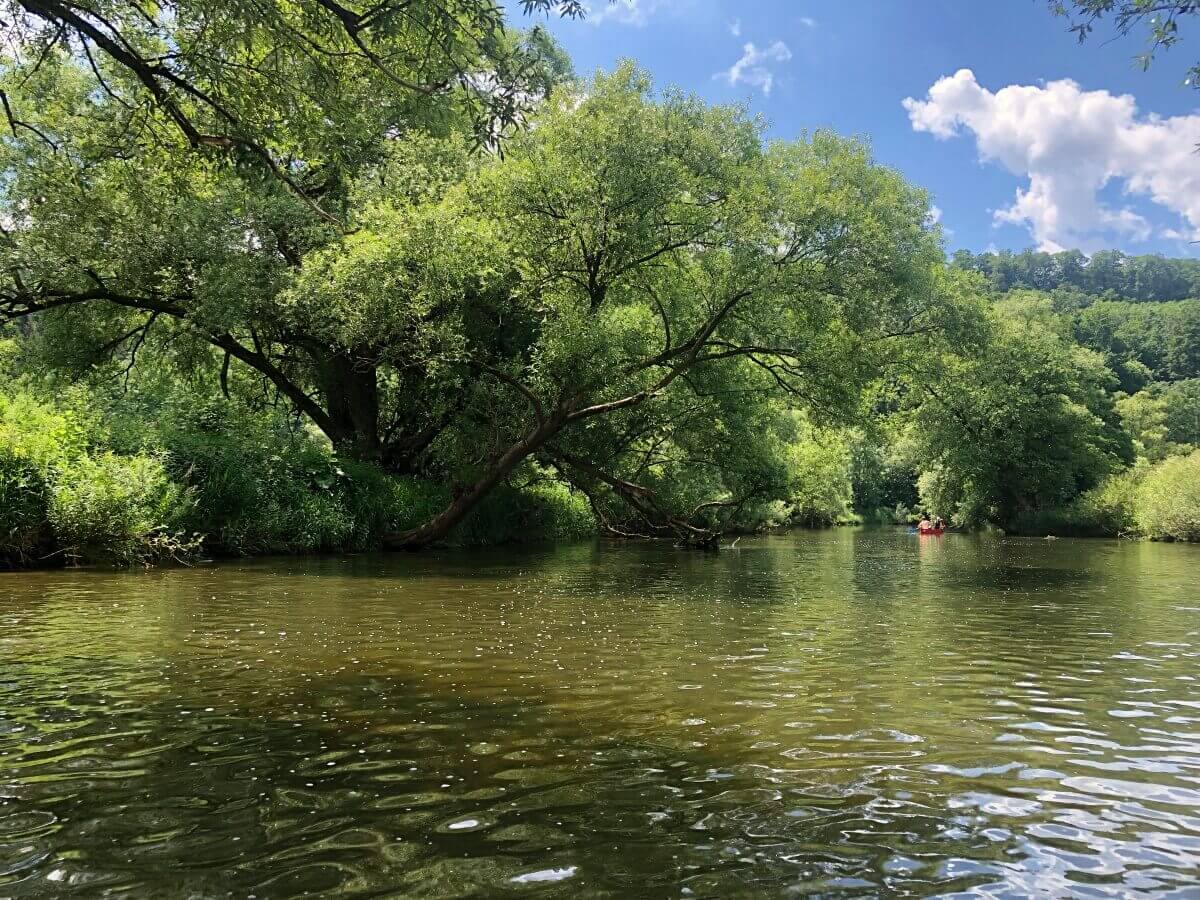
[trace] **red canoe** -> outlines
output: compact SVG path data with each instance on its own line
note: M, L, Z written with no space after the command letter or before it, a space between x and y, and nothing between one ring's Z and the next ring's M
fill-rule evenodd
M931 527L927 528L919 528L919 534L924 535L941 536L944 532L945 528L934 528Z

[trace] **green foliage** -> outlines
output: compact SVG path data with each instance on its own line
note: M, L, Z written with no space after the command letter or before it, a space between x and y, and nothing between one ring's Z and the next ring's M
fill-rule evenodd
M1009 525L1009 529L1016 534L1040 536L1119 537L1136 535L1138 531L1135 519L1137 503L1136 493L1144 468L1136 468L1112 475L1065 506L1020 513Z
M43 558L126 564L151 561L161 556L186 556L198 549L193 539L177 539L177 531L189 508L187 492L169 479L161 456L149 453L120 455L90 447L88 422L68 409L58 408L26 392L0 399L0 559L7 565L29 564Z
M413 128L459 127L485 145L515 126L570 68L544 28L522 37L507 30L504 8L484 0L383 0L376 2L309 0L167 0L149 6L125 0L82 0L66 5L5 0L0 6L12 43L6 66L13 69L20 89L9 96L19 118L27 116L25 104L47 103L46 84L67 61L89 60L77 75L90 102L114 118L110 145L77 141L65 116L56 117L33 134L57 145L76 139L76 151L132 156L148 147L182 146L198 152L254 181L277 181L326 220L336 220L341 198L340 179L373 162L387 136ZM523 11L580 15L584 8L578 0L526 0Z
M218 422L210 415L204 427L175 428L169 436L171 468L181 482L189 485L194 497L186 528L208 535L211 550L230 555L376 550L387 531L419 524L439 512L449 502L448 489L424 478L390 476L374 465L338 457L327 445L307 434L269 429L237 417ZM484 502L453 536L453 543L464 545L577 539L595 531L584 500L571 494L561 485L544 484L526 488L503 486Z
M238 65L250 66L243 79L212 95L192 93L171 77L147 131L129 131L123 103L148 89L135 60L101 60L115 86L106 92L91 64L52 46L36 72L16 62L1 76L27 126L1 145L0 204L21 219L0 249L0 314L37 320L30 344L57 372L127 384L132 369L155 364L211 392L213 381L250 410L285 403L333 445L279 436L223 437L213 447L187 429L159 441L174 476L195 489L194 525L222 549L248 552L370 544L378 529L350 513L353 480L331 471L351 458L418 481L449 485L446 511L393 543L412 545L443 539L478 504L530 464L575 481L632 483L621 502L644 490L673 529L713 531L763 503L790 500L787 436L777 422L786 403L833 421L852 417L861 388L904 337L959 325L954 279L944 277L939 234L928 226L928 197L873 161L866 145L825 132L771 145L743 108L713 106L675 91L655 94L648 76L630 64L581 86L543 80L526 111L537 126L507 136L505 154L471 159L459 93L381 89L379 65L320 4L233 4L210 14L210 30L187 30L204 7L182 0L142 16L118 14L113 25L151 46L179 44L163 66L212 89ZM547 39L533 35L520 51L506 32L476 40L495 8L471 0L441 0L428 6L442 40L423 66L536 56L561 73ZM190 153L156 137L192 123L216 151L234 130L248 159ZM358 37L398 52L414 37L414 10L407 4ZM349 55L329 76L294 42L307 36ZM567 456L596 461L601 474L559 471ZM816 518L837 504L808 486ZM264 148L289 169L263 173ZM209 96L222 96L230 116L213 118ZM282 41L264 63L249 49ZM285 115L279 103L299 85L296 107ZM309 14L278 31L293 5ZM423 118L434 107L448 114L439 126ZM245 20L237 40L225 27Z
M1097 536L1141 536L1157 540L1200 541L1200 450L1189 455L1171 457L1152 465L1143 465L1114 475L1067 506L1021 517L1012 524L1017 533Z
M1159 463L1144 474L1136 488L1134 521L1142 534L1155 539L1189 541L1200 541L1200 450L1185 457L1174 457Z
M982 479L978 480L970 473L957 470L951 465L927 461L917 481L918 505L922 515L936 515L957 526L980 528L997 524L1005 517L1011 519L1020 513L1003 510L994 495L994 486Z
M1082 42L1090 35L1101 21L1110 18L1118 34L1126 35L1143 28L1146 35L1146 50L1136 58L1142 69L1148 69L1157 52L1168 50L1180 40L1180 24L1189 17L1200 13L1200 7L1192 0L1049 0L1050 9L1057 15L1071 18L1071 30ZM1200 89L1200 62L1189 69L1184 84Z
M417 524L436 514L450 500L448 488L426 479L392 477L373 464L339 458L324 441L265 414L253 412L224 401L187 405L180 392L157 395L157 419L148 420L141 396L108 398L92 393L76 401L110 404L111 420L105 429L88 428L70 408L57 408L26 393L0 400L0 564L9 567L58 562L130 565L192 560L203 552L231 555L372 550L389 529ZM453 540L460 545L575 540L596 532L586 499L557 483L541 480L524 487L502 486L464 524Z
M791 505L790 521L808 527L827 526L847 521L851 518L854 493L851 477L852 462L849 443L844 436L829 430L810 429L789 445L787 456L790 484L787 498Z
M1144 467L1138 467L1111 476L1095 488L1081 496L1077 502L1078 517L1090 534L1118 536L1130 533L1136 530L1137 491L1140 479L1145 471Z
M1125 430L1133 440L1135 450L1139 456L1152 460L1161 459L1168 454L1171 446L1167 443L1166 404L1162 398L1144 391L1132 396L1121 397L1116 400L1115 405Z
M1200 299L1167 303L1130 303L1114 301L1099 301L1074 314L1072 324L1075 339L1081 344L1104 354L1115 367L1138 363L1156 380L1163 381L1200 377Z
M1117 395L1116 406L1125 429L1132 439L1139 457L1152 461L1159 461L1169 456L1184 455L1200 444L1200 378L1169 383L1154 383L1132 396Z
M1196 442L1200 325L1200 265L1110 253L958 255L948 268L926 194L873 160L866 144L821 132L771 144L748 112L654 86L632 63L583 83L565 83L571 65L544 31L513 34L496 4L474 1L174 0L140 7L117 0L79 0L65 18L55 5L0 0L18 25L0 77L12 126L0 146L0 214L13 223L0 242L0 318L13 320L0 351L3 375L56 398L48 405L11 388L0 409L6 559L23 560L46 548L126 562L179 554L203 534L210 552L241 554L571 538L592 529L709 544L724 530L844 521L855 507L903 517L919 502L961 523L1017 525L1067 509L1107 522L1128 512L1095 490L1139 454L1156 461ZM575 0L527 0L525 11L581 13ZM79 42L95 26L117 40L86 45Z
M916 386L929 394L916 412L917 437L924 449L928 465L920 483L923 504L928 510L960 524L977 526L985 521L1010 527L1020 516L1065 506L1133 458L1129 438L1119 427L1110 392L1114 378L1097 354L1075 346L1034 319L998 316L987 343L965 355L945 356L937 369L918 373Z
M869 521L892 522L906 521L919 502L917 483L920 473L919 449L910 432L896 424L889 425L886 419L880 415L875 423L868 421L867 426L854 435L851 445L851 466L854 510Z
M18 453L14 447L0 439L0 567L11 567L34 562L44 551L49 542L46 525L48 518L48 489L42 474L35 465Z
M9 566L28 564L53 551L51 530L48 521L51 488L47 479L66 463L79 457L83 451L82 429L71 419L38 402L30 394L22 393L9 397L0 395L0 565Z
M1086 258L1078 249L1054 253L1032 250L1015 253L1008 250L975 254L961 249L955 253L952 264L957 268L980 273L995 292L1004 293L1014 289L1028 289L1056 293L1056 301L1060 308L1078 305L1087 306L1097 298L1120 298L1136 301L1171 301L1200 297L1200 259L1169 259L1159 255L1130 256L1118 251L1099 251Z
M1057 466L1064 477L1075 466L1075 491L1065 477L1060 489L1037 498L997 504L998 489L985 489L984 467L945 466L939 459L921 475L922 498L937 510L954 509L962 522L994 521L1020 533L1098 535L1166 534L1147 524L1162 517L1151 510L1151 489L1142 485L1158 483L1160 467L1195 448L1200 438L1200 381L1192 376L1200 362L1200 300L1151 301L1196 292L1193 276L1200 268L1195 261L1096 253L1087 261L1073 254L958 254L954 265L987 274L996 288L1020 287L999 295L992 306L1001 317L1056 336L1060 359L1082 361L1079 344L1096 352L1117 377L1114 384L1092 360L1092 388L1083 391L1058 377L1051 377L1020 348L1011 347L1022 369L1038 373L1030 397L1039 397L1047 385L1054 398L1043 406L1051 421L1061 418L1044 439L1029 440L1023 446ZM1078 414L1080 398L1101 428L1091 432L1101 440L1082 439L1090 431L1080 416L1061 416L1064 398L1073 398ZM1017 406L1004 405L994 410L1011 434L1018 434L1025 419ZM1121 438L1112 439L1117 420L1139 461L1137 468L1121 471L1129 456ZM1109 458L1091 457L1097 465L1077 466L1089 453L1062 453L1070 444L1083 451L1089 442ZM958 423L942 423L973 444L970 416L959 416ZM1005 483L1021 484L1021 477L1005 464ZM1021 452L1022 448L1010 444L996 451L998 458ZM1097 298L1101 290L1110 298L1122 292L1140 302ZM971 351L972 359L983 360L988 354ZM1041 353L1044 362L1056 353ZM982 397L976 387L970 396Z
M8 396L0 394L0 445L5 446L10 454L42 472L63 464L83 454L87 447L87 432L80 419L36 398L32 393L22 391Z
M264 415L253 416L229 403L216 402L194 409L178 409L163 422L157 440L164 448L172 478L189 487L193 500L186 522L187 530L207 535L208 546L215 552L229 554L287 553L374 548L396 514L395 493L387 477L375 467L338 458L328 444Z
M1167 440L1181 445L1200 446L1200 378L1194 378L1167 385L1161 393Z
M56 539L68 557L82 561L104 561L127 565L154 561L155 554L165 551L172 543L163 539L176 534L180 522L186 515L188 497L185 491L171 481L160 458L143 455L124 457L107 452L78 456L54 475L48 514ZM185 550L189 541L179 540L177 547Z
M560 483L543 482L522 488L505 485L495 491L469 515L453 535L452 543L461 546L472 546L507 543L569 542L592 536L596 533L595 521L585 497Z

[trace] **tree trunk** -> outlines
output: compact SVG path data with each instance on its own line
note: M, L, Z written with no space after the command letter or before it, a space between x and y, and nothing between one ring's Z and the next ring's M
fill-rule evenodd
M426 523L416 528L384 536L384 548L390 550L412 550L424 548L445 538L484 498L498 484L519 464L560 431L566 423L569 410L560 408L494 461L481 477L454 498L448 507Z
M338 451L360 460L380 462L382 454L382 447L379 431L379 399L376 367L373 363L355 359L344 353L336 352L317 356L316 362L330 425L330 438Z

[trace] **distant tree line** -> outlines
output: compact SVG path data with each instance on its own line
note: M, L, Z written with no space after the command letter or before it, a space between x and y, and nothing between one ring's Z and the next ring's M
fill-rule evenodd
M1155 254L1133 256L1114 250L1099 251L1088 257L1078 250L1069 250L1056 253L1028 250L1017 253L1007 250L974 254L966 250L959 250L953 255L952 266L982 274L994 290L1001 293L1021 288L1050 292L1063 289L1096 297L1137 301L1169 301L1200 297L1200 259L1174 259Z

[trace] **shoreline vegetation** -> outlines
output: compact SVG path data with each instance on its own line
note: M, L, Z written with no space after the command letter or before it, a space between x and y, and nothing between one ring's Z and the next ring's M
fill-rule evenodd
M0 566L184 561L201 556L387 549L573 539L595 533L713 550L725 536L774 528L940 516L956 528L1200 541L1200 261L1107 252L947 253L928 194L874 159L867 143L823 131L774 142L749 110L658 87L634 62L582 79L544 28L521 31L495 4L464 0L378 5L368 13L329 3L175 3L148 11L135 4L19 4L0 78L7 127L0 142ZM582 15L574 0L525 0L524 12Z
M447 491L431 483L391 476L368 464L338 458L316 435L287 426L250 428L221 404L201 412L167 404L152 432L138 416L95 417L96 398L76 384L62 390L58 402L23 393L0 398L0 562L6 568L92 564L130 566L195 562L198 558L378 551L390 529L419 521L447 502ZM1024 536L1132 537L1171 541L1200 541L1200 450L1151 462L1143 459L1059 508L1020 514L1006 532ZM798 445L806 457L798 472L807 479L788 500L766 505L731 528L728 535L843 525L906 525L917 519L922 493L916 484L899 481L911 494L915 506L855 508L855 499L878 499L879 469L873 484L854 471L853 455L865 451L844 437L827 435ZM445 543L461 547L582 540L605 533L584 495L544 473L530 471L522 482L503 485ZM998 527L991 522L954 522L965 531Z

